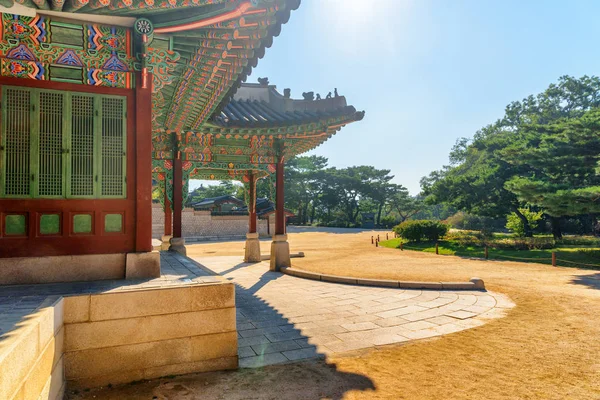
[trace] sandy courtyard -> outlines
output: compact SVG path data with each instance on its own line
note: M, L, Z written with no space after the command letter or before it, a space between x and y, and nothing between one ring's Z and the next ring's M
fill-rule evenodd
M259 369L189 375L76 394L71 393L69 398L102 399L411 399L600 399L600 272L533 264L475 260L375 247L370 244L371 233L307 233L290 233L289 238L292 251L305 251L306 258L292 260L294 267L331 274L373 278L428 281L465 281L474 276L483 278L489 290L508 295L517 305L505 317L491 321L482 326L436 338L332 355L329 359L270 366ZM190 257L243 255L243 242L193 244L187 249ZM261 242L263 253L269 253L269 242Z

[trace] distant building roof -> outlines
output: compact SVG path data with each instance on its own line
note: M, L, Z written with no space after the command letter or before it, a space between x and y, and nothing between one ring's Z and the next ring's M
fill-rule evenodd
M223 195L225 196L220 196L212 198L206 198L196 203L192 204L193 209L209 209L213 207L216 207L223 204L234 204L241 208L246 204L241 200L236 198L236 197L229 195Z
M276 208L275 203L270 200L266 198L257 198L256 203L256 207L257 217L265 217L275 212ZM293 217L294 213L286 209L285 208L285 214ZM241 210L247 211L248 207L246 206L240 208L240 212Z

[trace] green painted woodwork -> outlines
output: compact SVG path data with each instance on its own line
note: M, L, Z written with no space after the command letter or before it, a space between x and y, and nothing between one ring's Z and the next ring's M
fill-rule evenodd
M56 214L45 214L40 217L40 233L43 235L54 235L60 233L60 215Z
M50 23L51 35L50 39L53 44L57 44L71 46L82 49L84 46L84 31L82 25L67 24L52 20Z
M49 71L51 80L56 81L75 83L82 84L84 79L83 76L83 68L79 67L70 67L53 65L49 67Z
M122 232L122 227L123 223L121 214L106 214L105 217L105 232L113 233L116 232Z
M15 198L126 198L126 98L119 96L96 95L5 86L2 89L2 143L0 179L0 197Z
M92 233L92 216L89 214L77 214L73 216L73 228L72 226L73 233Z
M22 214L15 214L11 215L5 215L5 231L6 235L24 236L27 232L26 216Z

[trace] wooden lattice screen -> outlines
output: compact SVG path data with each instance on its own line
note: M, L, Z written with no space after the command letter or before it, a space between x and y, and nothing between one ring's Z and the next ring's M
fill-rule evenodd
M2 162L0 195L4 197L83 198L126 198L126 98L119 96L109 96L12 87L7 86L2 89Z

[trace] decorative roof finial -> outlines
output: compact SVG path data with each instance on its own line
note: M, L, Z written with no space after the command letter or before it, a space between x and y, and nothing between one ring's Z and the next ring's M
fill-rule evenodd
M334 97L339 97L338 92L336 87L334 90Z
M328 99L332 98L332 94L333 93L329 92L326 97L326 99Z
M286 88L285 90L284 88L284 97L286 98L290 98L291 96L291 90L290 88Z
M314 99L314 92L310 91L312 92L306 92L302 93L304 100L313 101Z
M321 98L320 94L317 93L316 96L316 100L321 100Z
M258 78L258 82L260 85L267 86L269 85L269 81L268 77L264 77L266 78Z

